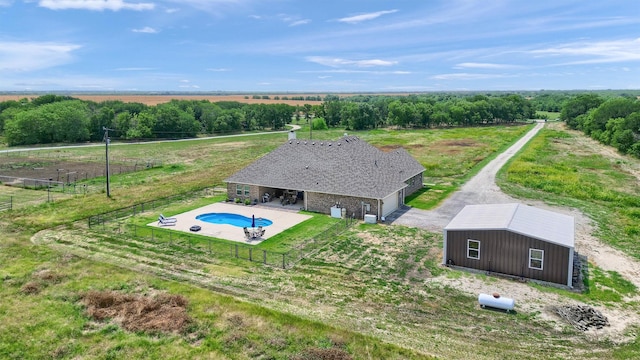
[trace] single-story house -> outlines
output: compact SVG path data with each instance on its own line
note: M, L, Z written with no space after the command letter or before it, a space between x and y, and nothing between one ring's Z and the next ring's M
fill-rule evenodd
M385 152L356 137L346 136L334 141L320 140L307 140L290 138L282 145L226 179L228 195L230 199L249 199L253 201L279 201L285 204L294 203L304 210L332 214L336 210L361 219L367 214L374 215L376 222L402 206L406 197L422 187L424 167L419 163L404 149L400 148Z
M487 271L560 284L572 287L574 254L574 217L526 205L512 203L507 204L467 205L456 215L444 229L444 248L443 263L462 267Z

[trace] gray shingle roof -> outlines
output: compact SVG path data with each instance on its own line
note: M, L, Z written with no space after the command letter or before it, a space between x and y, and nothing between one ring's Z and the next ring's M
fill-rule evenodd
M445 230L507 230L517 233L560 245L573 248L575 240L575 233L574 217L522 204L510 203L512 204L495 204L467 205L457 214L445 228Z
M292 139L226 179L226 182L239 183L277 188L369 198L381 199L406 186L405 181L425 170L405 149L399 149L389 152L384 152L356 137L343 137L336 141Z

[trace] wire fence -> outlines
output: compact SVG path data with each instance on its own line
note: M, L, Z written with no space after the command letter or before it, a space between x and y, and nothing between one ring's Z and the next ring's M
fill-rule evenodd
M6 197L0 197L0 211L11 210L13 209L13 196L10 196Z
M241 243L231 243L213 238L184 232L168 230L166 229L119 222L102 223L98 228L105 233L117 234L120 242L123 238L130 238L147 242L151 245L177 249L184 252L193 253L210 256L216 258L223 258L244 260L252 262L256 262L275 267L286 268L290 263L287 258L288 254L284 253L260 249ZM94 225L93 230L97 229Z
M261 249L242 243L232 243L228 241L190 233L161 228L125 223L124 219L137 216L145 212L156 210L180 201L205 195L213 195L226 193L226 189L218 188L209 188L195 193L181 194L142 203L89 217L87 221L90 229L104 233L116 235L120 239L127 237L147 242L151 244L166 246L219 258L246 260L284 269L292 268L301 260L309 257L336 239L337 236L355 223L355 218L346 218L312 237L305 240L289 251L283 252Z
M105 185L87 180L106 176L105 168L88 162L74 163L72 168L78 171L64 170L51 165L47 167L30 168L25 172L29 175L17 176L8 176L13 171L25 173L24 167L31 167L24 164L8 164L0 165L0 172L5 174L0 176L0 184L27 190L29 192L21 192L13 194L13 206L8 208L9 210L24 206L53 201L60 198L65 198L69 195L83 195L105 191ZM159 160L147 160L125 159L110 166L109 175L120 175L162 166L163 162ZM23 157L32 156L31 152L13 152L9 153L0 153L4 156ZM7 210L3 206L0 210ZM38 159L42 158L40 152ZM57 153L44 153L48 155ZM64 158L66 156L58 156Z
M87 219L89 228L92 228L96 226L102 226L106 223L112 222L129 217L134 217L142 213L159 209L180 201L201 197L206 197L226 194L226 188L207 188L194 192L183 193L136 204L130 206L91 216Z
M30 189L37 190L48 189L51 191L65 192L65 182L54 181L46 179L42 179L24 178L0 175L0 183L5 184L3 185L19 187L25 189Z
M351 227L357 220L353 217L346 217L346 218L320 233L312 237L307 239L287 252L287 267L292 267L300 261L311 256L331 243L336 240L337 236Z

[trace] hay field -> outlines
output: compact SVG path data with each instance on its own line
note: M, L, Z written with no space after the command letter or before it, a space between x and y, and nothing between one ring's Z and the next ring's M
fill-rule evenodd
M323 98L328 94L259 94L269 96L269 99L256 99L252 98L254 94L238 94L228 95L202 94L172 94L168 95L162 94L127 94L129 93L99 94L66 93L63 95L68 95L79 99L97 102L101 102L111 100L120 100L124 102L137 102L152 106L159 104L168 102L174 99L183 100L207 100L211 102L233 101L250 104L270 104L283 103L291 105L320 104L322 101L298 100L275 100L276 95L281 99L285 96L289 98L294 97L320 96ZM25 98L32 99L46 94L6 94L0 95L0 101L13 100L17 100ZM340 96L349 96L345 94Z

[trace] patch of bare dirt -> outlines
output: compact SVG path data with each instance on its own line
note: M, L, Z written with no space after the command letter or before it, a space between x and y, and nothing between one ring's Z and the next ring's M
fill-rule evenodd
M410 144L408 145L386 145L378 147L378 149L384 152L389 152L402 148L409 150L410 149L420 149L424 147L424 145L420 144Z
M549 309L555 306L572 306L585 305L580 302L561 295L549 292L544 292L522 282L494 277L484 278L464 275L457 278L450 278L445 275L430 280L430 281L453 287L474 296L481 294L490 294L497 293L504 297L515 299L515 310L521 313L531 314L553 325L558 331L562 331L568 324ZM636 311L600 305L596 306L590 305L608 318L610 326L600 329L593 329L584 333L593 338L607 338L617 343L631 341L632 336L625 333L629 326L640 324L640 317Z
M352 358L350 354L343 350L338 348L311 348L304 351L300 354L291 358L294 360L351 360Z
M437 141L430 145L429 147L433 152L443 154L453 154L457 153L462 152L464 148L471 147L479 146L478 142L472 139L456 139L454 140L443 140Z
M124 294L113 291L91 291L82 296L82 301L86 307L87 314L96 320L101 321L111 319L128 331L170 332L179 332L184 330L191 320L186 311L187 299L181 295L159 294L153 297Z

